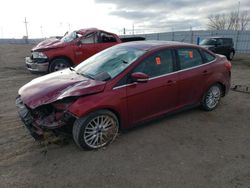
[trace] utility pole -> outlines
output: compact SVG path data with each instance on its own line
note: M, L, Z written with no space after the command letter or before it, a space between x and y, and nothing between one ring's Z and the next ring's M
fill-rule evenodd
M43 39L44 37L43 30L43 26L41 24L40 28L41 30L41 35Z
M239 26L240 16L240 0L238 3L237 18L236 27L235 25L236 29L235 27L236 32L236 36L235 47L236 51L238 47L239 34L240 24Z
M68 32L72 31L71 30L71 27L69 22L68 24Z
M123 35L126 35L126 30L127 29L123 28Z
M190 41L192 45L193 43L193 30L191 24L190 26L190 34L191 32L190 37L191 35Z
M176 40L173 38L175 38L174 31L174 27L172 27L172 41Z
M26 32L26 36L28 40L28 29L27 25L28 23L26 19L26 18L25 16L25 21L24 21Z
M236 22L235 26L235 30L239 30L240 25L239 27L240 15L240 1L238 1L237 14Z
M1 38L3 38L3 27L1 27Z
M134 23L132 26L132 33L134 36Z

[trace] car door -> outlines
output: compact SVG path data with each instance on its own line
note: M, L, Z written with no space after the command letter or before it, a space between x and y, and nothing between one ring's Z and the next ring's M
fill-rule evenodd
M149 76L149 80L145 83L137 83L131 84L127 86L127 99L128 115L130 124L135 124L140 122L154 117L169 111L175 108L177 103L178 93L178 89L177 84L178 78L174 71L174 61L172 57L172 52L170 49L166 49L157 52L151 55L142 61L132 72L141 72L146 74Z
M227 48L223 40L224 39L219 38L217 39L216 40L216 53L226 55L227 53L226 47Z
M117 41L116 39L112 34L101 31L98 34L98 46L97 44L96 48L98 52L110 47L115 45L119 43Z
M195 104L195 103L199 102L203 94L203 89L206 77L210 74L208 67L204 66L203 65L203 60L200 51L196 48L178 48L176 49L179 68L180 70L178 71L179 81L178 86L179 84L179 106L183 106Z
M97 42L96 44L97 38L97 37L96 33L91 33L87 35L80 38L78 42L77 43L75 50L75 58L77 62L77 64L83 61L88 58L97 53L97 47L96 49Z

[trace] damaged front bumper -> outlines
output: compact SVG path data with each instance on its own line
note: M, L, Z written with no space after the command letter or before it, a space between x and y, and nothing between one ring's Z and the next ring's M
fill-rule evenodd
M49 63L48 59L31 59L31 57L25 57L25 63L28 70L32 72L48 72Z
M26 127L29 131L32 137L36 139L43 139L43 130L40 128L32 125L33 120L33 116L32 118L31 113L27 107L25 106L20 97L17 97L16 102L16 106L18 110L18 113L22 121Z
M42 140L46 138L46 136L45 138L46 133L51 132L56 133L55 129L61 128L65 125L70 123L73 122L74 117L67 113L63 112L55 112L54 110L50 112L41 112L41 110L32 110L27 107L23 102L20 96L19 95L16 99L16 106L18 110L18 113L21 119L25 126L28 130L33 138L36 140ZM45 106L44 109L46 110Z

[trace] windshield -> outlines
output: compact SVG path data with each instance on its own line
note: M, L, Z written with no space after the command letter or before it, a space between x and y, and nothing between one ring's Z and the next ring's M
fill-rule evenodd
M125 46L115 46L98 53L84 61L75 68L76 72L83 75L84 76L89 77L93 79L96 79L100 77L100 75L105 75L105 78L99 80L108 80L113 78L123 71L124 70L137 59L145 53L146 51L133 48ZM108 79L107 77L108 74Z
M216 45L217 41L216 43L216 39L205 39L201 41L200 45Z
M77 32L75 31L72 32L67 34L60 40L63 42L70 42L79 37L80 37L79 34L75 33Z

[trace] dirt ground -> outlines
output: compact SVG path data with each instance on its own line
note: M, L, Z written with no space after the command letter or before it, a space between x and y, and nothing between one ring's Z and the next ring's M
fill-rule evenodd
M0 187L131 187L178 187L227 188L250 188L250 94L246 94L232 91L222 100L220 105L215 111L205 112L197 108L186 111L160 119L121 134L113 144L104 149L96 151L80 151L70 138L68 144L58 145L54 144L44 147L35 142L24 128L17 114L15 106L15 99L18 90L23 84L40 75L32 75L24 68L24 57L28 55L32 45L0 45L0 101L1 105L0 112ZM250 55L236 57L233 62L232 79L232 84L242 84L250 86Z

